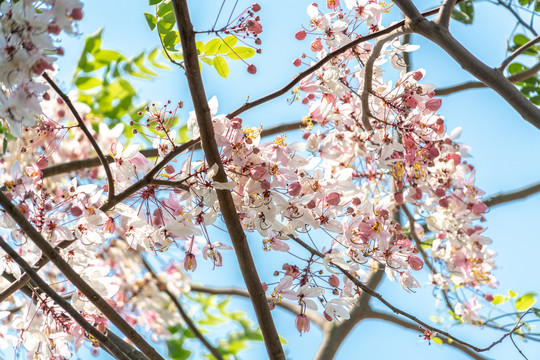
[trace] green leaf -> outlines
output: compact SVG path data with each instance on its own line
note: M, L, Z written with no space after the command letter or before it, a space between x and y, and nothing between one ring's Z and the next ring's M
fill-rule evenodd
M215 65L214 64L214 60L211 58L205 57L201 57L200 60L201 60L207 64L211 66Z
M218 51L219 54L227 54L234 46L238 41L238 39L233 35L229 35L222 39L223 40Z
M529 99L532 103L536 105L540 105L540 95L535 95L537 96L530 97L530 99Z
M519 63L511 63L508 67L508 71L510 74L514 74L522 72L528 69L529 68Z
M499 295L495 295L493 301L491 303L494 305L498 305L503 303L507 301L508 300L505 296Z
M167 14L173 11L173 6L171 1L170 0L166 0L166 1L162 3L158 6L157 15L159 17L163 17Z
M120 53L116 51L112 50L99 49L94 55L95 60L102 63L108 64L114 61L117 61L124 60L124 56Z
M171 68L165 64L157 61L156 58L158 54L158 49L156 48L149 53L151 54L148 54L148 59L149 61L154 67L165 70L170 70Z
M164 0L149 0L149 4L150 6L158 4L162 2Z
M102 84L102 80L94 77L78 77L76 80L75 84L79 90L86 90L94 88L99 86Z
M155 28L157 24L157 20L155 16L147 12L145 12L144 15L148 25L151 31L153 31Z
M227 55L230 59L235 60L246 59L250 58L255 55L256 51L253 48L241 46L236 46L238 47L235 47L227 53Z
M526 36L522 34L518 34L514 36L513 41L516 46L519 47L525 44L531 40Z
M451 17L456 20L465 24L472 24L474 15L474 8L472 0L467 0L461 3L455 8L452 11Z
M514 298L517 297L517 292L516 294L513 290L509 289L508 292L508 293L510 297L510 298Z
M217 56L214 59L214 66L219 75L223 77L223 78L227 78L229 74L229 69L228 65L226 61L223 57Z
M536 293L530 292L521 296L517 299L515 303L515 307L517 311L525 311L529 309L536 303L536 298L535 300Z
M175 30L171 30L171 31L167 33L163 39L163 42L166 48L174 48L174 46L180 42L179 32Z
M83 52L91 53L92 54L98 50L101 46L102 39L103 27L102 27L95 33L89 36L85 39L85 46L84 44Z
M219 38L215 38L206 43L205 47L204 52L206 55L216 55L223 41Z
M434 336L436 337L432 337L431 340L438 345L442 345L443 344L443 340L441 338Z

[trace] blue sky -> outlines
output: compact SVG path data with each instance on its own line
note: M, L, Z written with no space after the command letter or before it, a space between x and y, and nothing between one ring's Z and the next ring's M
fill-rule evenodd
M464 127L460 141L472 146L472 162L477 168L477 186L490 194L521 187L540 180L540 151L537 146L540 142L540 132L524 121L492 90L469 90L443 99L443 106L439 112L445 117L448 128ZM260 2L263 8L260 13L264 30L261 35L263 54L250 59L259 68L256 75L247 74L244 64L231 62L230 79L221 79L212 68L204 67L203 74L208 97L216 95L220 102L219 113L227 113L246 101L247 96L254 99L280 88L298 72L291 61L308 48L309 42L298 42L293 35L308 19L305 10L310 1L274 1ZM499 289L493 293L504 293L510 288L521 294L531 291L540 292L540 283L536 281L537 263L540 237L536 228L540 217L540 195L526 200L493 208L487 215L487 235L493 239L492 247L497 253ZM152 11L145 1L112 0L94 0L86 2L80 30L84 34L79 38L67 38L62 41L67 54L60 62L60 78L67 82L71 79L85 37L105 25L102 47L120 50L127 55L134 55L143 49L152 49L159 45L157 34L149 30L142 13ZM368 321L355 328L338 355L338 359L357 358L360 352L363 358L389 359L398 356L403 359L433 358L444 359L467 359L460 352L419 341L417 334L377 321ZM451 28L455 36L478 57L495 68L505 58L505 41L514 24L502 10L483 2L476 4L475 25L467 26L453 22ZM421 45L421 49L413 54L413 67L427 69L426 81L443 87L472 79L450 57L415 34L412 41ZM182 115L185 120L191 107L184 75L180 70L160 72L162 76L155 82L136 81L141 100L159 102L184 100L186 108ZM285 96L241 115L248 124L270 126L300 120L305 114L306 108L298 104L289 106ZM316 329L300 337L295 329L292 315L277 311L276 316L278 331L290 342L286 349L291 359L307 359L313 357L322 335ZM407 294L398 285L387 281L380 290L393 303L425 320L436 313L430 286L425 286L416 294ZM194 281L217 285L242 283L231 252L224 254L224 269L212 271L209 265L204 265L193 275ZM222 0L190 1L193 22L197 30L206 29L212 25ZM455 334L479 346L485 346L498 337L492 332L469 327L451 329ZM519 355L508 340L486 355L495 359L517 359ZM531 359L540 358L540 347L536 343L520 344L522 350ZM251 238L256 263L267 263L267 253L263 254L256 239ZM264 347L257 346L243 354L246 359L265 358ZM263 266L259 274L263 280L272 281L273 267ZM232 304L252 314L249 302L240 299ZM436 5L437 1L422 1L422 11ZM239 1L238 8L244 8L249 2ZM400 16L396 8L391 12L394 18Z

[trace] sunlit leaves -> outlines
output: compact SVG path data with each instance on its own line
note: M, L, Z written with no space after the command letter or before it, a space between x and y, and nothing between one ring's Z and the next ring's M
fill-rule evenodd
M538 70L526 79L515 83L523 94L533 103L536 105L540 105L540 80L538 76ZM539 44L534 44L521 53L519 58L524 60L523 61L511 63L508 67L507 70L510 75L517 75L529 70L530 67L523 64L522 62L527 63L526 56L529 59L533 58L535 63L540 63L540 48ZM516 34L512 39L512 43L508 45L508 51L513 52L530 41L530 40L525 34Z
M456 20L462 23L467 24L472 24L474 16L474 6L472 0L466 0L455 7L452 12L451 17Z
M536 302L535 295L536 297L536 293L530 292L521 296L516 300L515 305L515 309L520 312L529 310Z
M217 55L214 59L213 64L218 74L224 78L227 78L229 74L229 68L226 61L223 57Z

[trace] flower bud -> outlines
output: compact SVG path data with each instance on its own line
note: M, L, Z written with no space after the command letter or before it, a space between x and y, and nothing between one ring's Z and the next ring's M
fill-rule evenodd
M309 332L310 328L310 321L308 317L304 314L300 314L296 316L295 325L300 334L303 332Z
M304 30L300 30L296 32L295 37L297 40L301 40L300 41L305 39L306 37L306 32Z
M414 270L419 270L423 268L424 264L424 263L419 257L415 256L409 256L408 261L409 266Z
M256 3L255 3L251 5L251 9L253 12L257 12L261 10L261 8L260 4Z
M339 278L335 275L331 275L329 279L329 283L331 286L336 288L339 287L340 282Z
M194 254L190 252L187 252L184 261L184 267L185 271L195 271L197 264L196 258Z
M257 70L256 66L252 64L251 64L247 66L247 72L251 74L256 74Z

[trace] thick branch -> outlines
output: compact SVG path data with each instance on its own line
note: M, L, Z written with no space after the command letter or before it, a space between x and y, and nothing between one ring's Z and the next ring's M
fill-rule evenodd
M71 283L83 294L133 343L137 345L142 352L151 360L163 360L162 356L138 333L133 329L121 315L117 313L111 305L104 299L86 282L73 269L47 241L42 236L6 196L3 192L0 192L0 204L9 215L19 226L29 239L31 239L42 252L46 256L50 259Z
M540 183L536 183L527 187L509 192L504 193L500 193L492 196L483 201L488 207L491 207L505 203L513 201L527 198L529 196L540 192Z
M108 185L108 195L111 199L114 195L114 180L108 163L104 155L96 141L88 129L75 108L69 98L45 72L42 76L63 100L69 108L73 115L77 121L79 126L87 138L90 142L100 160L101 164L104 168L107 177Z
M218 288L203 286L195 285L191 285L191 291L209 294L218 295L240 296L241 297L250 298L248 291L242 289L236 288ZM329 322L316 312L310 310L306 310L305 313L308 317L310 321L317 325L319 328L323 329L326 324ZM295 315L301 314L301 307L287 301L282 301L278 303L277 302L276 306L286 310ZM269 302L272 299L269 295L267 298Z
M407 17L407 27L435 43L444 50L458 63L467 71L494 90L527 121L540 130L540 109L530 101L507 79L497 70L489 67L474 56L445 29L432 22L428 21L420 15L410 0L396 0L395 3L400 7Z
M385 313L376 311L371 311L364 314L365 318L377 319L384 320L391 323L395 324L407 329L414 331L419 331L418 325L412 322L399 318L392 314ZM468 347L458 343L451 341L450 342L446 336L436 335L443 340L446 345L450 346L459 350L463 352L472 358L478 360L486 360L488 359L480 355L476 352L472 350Z
M489 87L482 82L474 81L470 81L465 83L449 87L437 89L436 88L435 92L437 96L443 96L452 94L461 91L469 89L484 88ZM523 81L531 77L536 75L540 69L540 63L537 63L536 65L529 69L525 71L518 73L512 75L507 77L508 81L514 83L518 82Z
M57 304L61 307L87 332L99 341L112 355L121 360L129 360L134 358L128 356L113 343L109 339L107 336L99 331L89 323L87 321L77 310L72 307L70 303L52 289L32 268L27 262L0 237L0 246L30 277L39 287L49 297Z
M441 6L438 17L433 21L438 24L442 27L448 29L451 15L455 5L456 1L457 0L444 0L442 5Z
M206 338L198 329L185 311L175 295L170 291L166 284L165 284L160 280L155 272L144 258L143 256L140 256L142 262L144 266L150 273L156 282L159 289L167 294L170 299L174 304L181 316L188 327L192 332L210 352L215 358L219 360L223 360L223 356Z
M235 205L230 191L217 190L217 195L222 215L230 235L240 268L256 314L270 359L285 359L283 349L268 306L267 300L252 257L246 237L236 211ZM186 0L172 0L181 41L188 83L200 131L202 147L209 166L218 165L218 172L213 179L219 182L227 182L227 178L216 143L212 120L200 72L199 63L195 42L195 38Z

